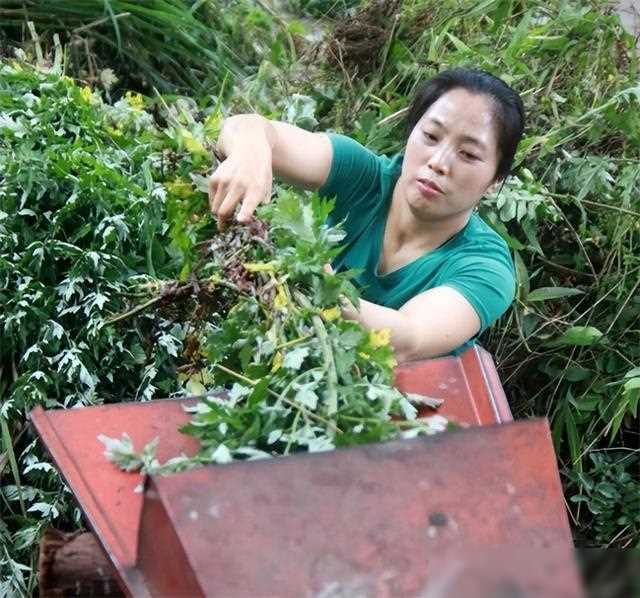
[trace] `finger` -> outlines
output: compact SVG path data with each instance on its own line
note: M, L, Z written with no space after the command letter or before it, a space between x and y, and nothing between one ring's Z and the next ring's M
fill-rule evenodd
M218 176L217 177L215 172L214 174L210 175L208 179L208 197L211 208L213 207L213 201L215 197L216 192L220 183Z
M264 198L264 203L270 203L272 200L273 189L272 188L272 184L270 183Z
M229 189L217 212L218 218L224 220L230 218L233 214L235 207L244 193L244 188L239 186L234 186Z
M263 193L259 191L252 191L247 194L242 203L242 205L237 217L237 221L244 224L250 220L256 208L260 203L263 197Z
M223 201L225 197L229 191L229 184L223 181L219 180L217 183L213 197L211 203L211 211L215 214L217 214Z

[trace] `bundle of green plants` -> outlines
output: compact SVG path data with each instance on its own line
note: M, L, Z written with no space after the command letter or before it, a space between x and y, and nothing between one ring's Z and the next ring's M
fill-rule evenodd
M202 261L183 285L167 281L156 291L156 303L183 315L190 328L183 344L188 358L180 368L179 378L192 393L203 394L213 387L229 390L226 394L204 396L193 409L192 421L181 430L200 439L200 451L194 458L178 457L161 466L154 458L155 441L136 454L127 435L121 440L103 437L109 458L127 470L141 468L145 473L171 472L204 463L272 457L302 451L322 451L358 444L433 433L446 428L446 421L439 416L417 419L415 404L435 406L431 399L413 394L406 395L393 387L393 368L396 364L390 344L389 330L366 331L357 323L342 319L339 305L342 298L357 301L357 295L346 274L331 274L324 268L337 254L341 231L324 224L332 205L315 197L307 203L297 194L285 191L273 204L260 210L261 220L217 234L204 244ZM119 322L138 313L137 307L116 317ZM153 306L153 298L142 303L147 308Z

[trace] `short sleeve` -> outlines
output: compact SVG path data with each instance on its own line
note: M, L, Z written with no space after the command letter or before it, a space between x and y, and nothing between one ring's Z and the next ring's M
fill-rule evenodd
M478 336L486 329L508 309L514 299L516 286L514 270L508 251L506 249L503 256L502 252L496 255L467 255L459 257L453 266L448 270L446 278L441 284L455 289L463 295L476 311L482 324Z
M373 207L369 205L376 197L376 189L380 186L381 159L373 152L355 140L343 135L332 133L328 133L333 149L331 168L327 180L318 191L319 195L323 197L336 197L336 204L331 218L336 222L346 219L350 212L369 209Z

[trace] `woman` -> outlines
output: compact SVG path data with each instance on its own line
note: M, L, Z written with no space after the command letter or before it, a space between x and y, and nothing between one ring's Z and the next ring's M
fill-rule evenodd
M336 196L332 222L345 221L345 249L332 265L337 269L359 268L364 271L354 280L363 295L358 311L347 305L342 314L372 329L389 328L398 362L461 353L511 305L515 290L515 272L508 248L500 236L483 222L474 210L485 193L495 190L508 176L525 123L521 97L501 80L480 70L456 69L441 73L421 86L408 111L405 153L391 158L378 156L349 137L335 134L312 133L283 122L269 121L258 115L238 115L225 120L217 145L226 158L210 178L209 195L212 210L223 223L231 217L238 202L242 203L236 220L246 223L259 203L270 199L273 174L299 187L316 190L323 196Z

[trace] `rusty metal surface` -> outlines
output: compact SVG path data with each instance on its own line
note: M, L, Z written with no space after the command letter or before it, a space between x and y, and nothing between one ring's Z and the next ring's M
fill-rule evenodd
M106 551L122 578L124 584L133 585L137 574L133 566L137 549L140 513L142 509L142 495L133 491L141 482L140 474L121 472L105 459L103 446L96 438L100 434L119 438L124 431L130 435L137 449L159 435L158 457L161 461L180 453L193 454L197 449L197 440L177 432L179 426L189 420L182 408L183 401L161 400L148 403L124 403L63 411L47 411L37 408L31 413L33 423L84 512L89 525L101 539ZM437 412L469 426L511 421L511 415L490 355L480 348L472 348L460 357L448 357L403 365L396 370L396 385L401 389L445 399L445 403Z
M445 563L462 563L468 572L491 564L469 560L490 547L513 546L502 554L520 566L484 578L487 592L503 581L528 592L544 590L539 596L581 596L577 574L569 559L572 542L547 421L532 420L503 425L457 431L426 438L356 447L329 452L203 468L166 477L152 478L147 490L141 523L138 567L153 595L211 596L225 598L257 596L429 596L445 583L466 590L449 596L468 596L476 585L464 575L443 574ZM564 551L563 569L550 576L544 568L536 573L521 570L522 560L514 559L520 549L541 554L548 550Z

